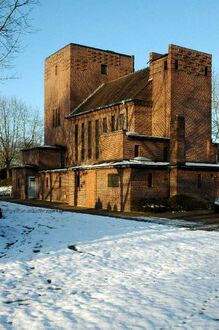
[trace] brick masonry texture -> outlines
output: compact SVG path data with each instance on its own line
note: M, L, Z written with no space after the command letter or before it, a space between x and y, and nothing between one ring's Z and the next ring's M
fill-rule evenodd
M211 143L211 55L175 45L169 45L168 54L151 53L149 68L133 73L134 57L75 44L70 44L45 59L45 145L57 147L53 149L36 148L23 151L24 167L13 169L13 196L24 199L29 197L28 177L32 176L36 178L37 198L50 201L60 201L73 206L122 210L131 210L139 200L183 194L187 194L212 200L219 194L219 176L217 166L212 170L209 164L216 164L217 145ZM155 162L154 166L124 166L116 168L112 165L97 169L93 168L87 169L79 166L93 165L108 162L132 160L136 157L143 157ZM186 162L208 164L199 168L186 166ZM108 183L111 179L116 181L115 187ZM102 105L95 109L90 105ZM119 99L120 95L125 95L125 99ZM111 100L108 93L114 93ZM164 163L157 167L156 162Z

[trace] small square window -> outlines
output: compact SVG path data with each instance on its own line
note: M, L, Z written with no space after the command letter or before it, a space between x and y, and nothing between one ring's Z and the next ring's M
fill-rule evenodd
M108 174L108 187L119 187L119 175L117 174Z
M107 75L108 73L108 69L107 65L103 64L101 64L101 74Z

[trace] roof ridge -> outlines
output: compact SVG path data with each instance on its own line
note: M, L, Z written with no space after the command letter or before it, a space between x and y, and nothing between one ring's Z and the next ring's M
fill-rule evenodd
M98 93L96 92L106 84L103 83L100 85L90 94L79 104L78 105L77 107L72 110L74 111L70 111L72 112L64 118L70 118L74 113L76 111L85 103L96 93Z
M129 73L123 76L121 76L112 80L111 80L104 84L107 85L111 83L119 80L123 78L125 78L131 75L133 75L140 72L141 71L148 69L150 68L148 67L144 68L143 68L139 70Z

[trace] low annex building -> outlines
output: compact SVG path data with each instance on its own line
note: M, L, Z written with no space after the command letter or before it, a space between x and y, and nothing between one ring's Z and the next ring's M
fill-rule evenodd
M218 195L219 185L219 165L217 161L217 146L211 142L211 55L171 44L166 54L150 53L149 67L134 72L134 57L105 50L74 44L70 44L45 59L45 145L23 150L23 167L13 168L13 197L22 199L35 198L50 201L58 201L81 207L121 210L131 210L139 200L157 197L165 197L180 194L187 194L212 200Z

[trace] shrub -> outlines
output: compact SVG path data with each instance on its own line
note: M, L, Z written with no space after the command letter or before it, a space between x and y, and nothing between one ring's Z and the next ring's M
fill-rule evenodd
M12 178L10 178L6 179L0 180L0 186L11 186L12 184Z

